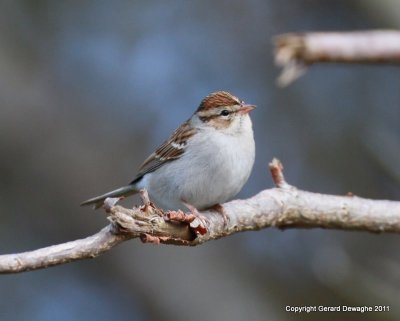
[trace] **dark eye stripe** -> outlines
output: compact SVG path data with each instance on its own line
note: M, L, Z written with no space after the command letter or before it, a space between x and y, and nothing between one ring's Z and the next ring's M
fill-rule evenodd
M208 110L200 111L198 112L198 116L201 121L206 122L210 121L212 119L217 118L223 116L227 116L230 114L234 113L239 109L240 105L234 105L230 106L219 106L214 109L220 109L218 110Z
M206 122L210 121L210 120L215 118L219 116L220 115L212 115L208 116L199 116L199 119L204 122Z

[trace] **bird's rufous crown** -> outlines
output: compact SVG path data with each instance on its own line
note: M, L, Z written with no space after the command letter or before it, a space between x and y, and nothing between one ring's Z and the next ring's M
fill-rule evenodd
M198 110L208 110L216 107L227 106L237 105L241 104L240 100L236 97L229 93L225 91L219 91L210 94L203 99L200 104Z

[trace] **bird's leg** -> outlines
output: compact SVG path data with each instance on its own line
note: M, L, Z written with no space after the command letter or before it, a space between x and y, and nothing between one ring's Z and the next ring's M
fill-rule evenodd
M204 215L200 214L200 213L196 207L182 200L181 199L182 204L186 206L189 210L191 214L203 221L207 221L207 219Z
M190 224L190 227L194 229L194 230L202 235L204 235L207 231L206 226L208 222L208 220L205 216L200 214L196 207L182 200L181 201L190 211L192 216L196 217L195 218ZM197 219L198 222L196 222L196 218Z
M209 208L209 210L214 211L222 215L224 222L224 227L226 227L229 221L229 218L226 213L223 206L220 204L216 204Z

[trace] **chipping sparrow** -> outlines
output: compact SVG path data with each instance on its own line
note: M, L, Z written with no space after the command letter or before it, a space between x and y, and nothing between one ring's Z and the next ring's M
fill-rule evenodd
M84 202L80 205L87 205L94 204L95 209L101 207L106 197L117 197L133 195L145 187L149 193L150 197L158 205L167 210L185 209L196 210L203 210L224 202L236 195L241 189L249 177L255 159L255 146L251 120L248 114L256 106L246 104L228 92L218 91L205 97L192 117L181 125L160 147L145 160L136 176L130 184Z

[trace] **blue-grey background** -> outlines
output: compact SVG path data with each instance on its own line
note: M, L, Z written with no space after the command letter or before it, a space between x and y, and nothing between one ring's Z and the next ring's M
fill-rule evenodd
M103 212L78 207L82 200L129 182L144 158L183 121L188 118L206 93L221 89L226 90L259 107L253 114L257 153L253 173L239 197L247 197L272 186L266 164L275 156L284 162L287 180L302 189L342 195L348 192L371 198L400 199L400 161L400 74L397 66L319 65L312 67L306 75L288 88L279 89L274 82L279 72L273 64L273 36L292 31L350 30L400 27L400 7L397 1L348 0L338 1L290 0L214 1L60 1L4 0L0 5L0 252L7 253L30 250L91 235L108 223ZM125 243L100 257L40 271L0 277L0 321L107 320L342 320L344 316L357 320L399 320L400 257L398 236L321 230L263 230L240 234L194 248L144 245L136 240ZM285 312L286 305L336 305L388 305L392 311L386 313L354 314L325 313L296 315Z

